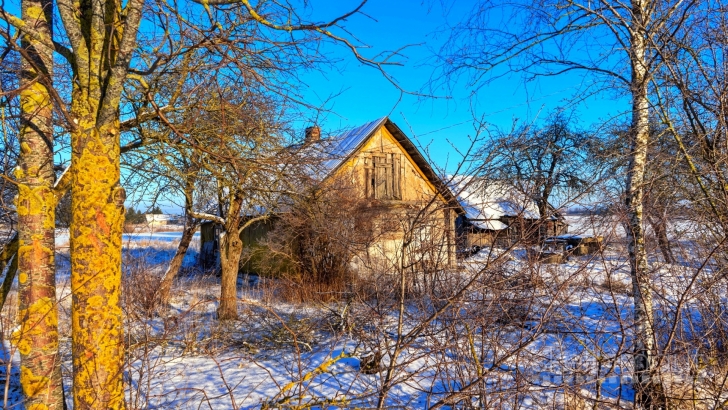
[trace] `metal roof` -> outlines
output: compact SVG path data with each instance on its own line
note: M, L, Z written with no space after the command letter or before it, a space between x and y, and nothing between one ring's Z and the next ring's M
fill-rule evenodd
M324 161L322 165L327 175L338 167L363 143L367 140L369 136L379 128L387 119L387 117L383 117L358 127L345 132L339 136L329 139L330 145L327 149L328 159Z
M457 196L458 200L465 211L466 218L474 225L481 229L496 230L506 229L507 225L499 221L501 217L522 217L526 219L539 219L539 210L535 201L528 196L519 192L513 187L503 181L490 180L468 176L455 176L450 179L450 188Z

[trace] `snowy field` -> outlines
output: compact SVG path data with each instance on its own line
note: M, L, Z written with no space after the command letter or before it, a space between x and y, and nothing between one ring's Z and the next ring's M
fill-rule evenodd
M239 321L220 323L215 318L220 278L196 271L195 264L199 242L194 240L174 289L171 307L146 314L139 303L153 276L163 271L174 254L180 232L125 235L124 263L127 360L125 375L129 409L377 408L493 408L516 409L567 408L632 408L635 395L631 380L632 312L631 288L621 226L616 222L607 223L571 216L569 232L604 236L608 245L602 254L573 257L565 264L555 265L532 263L523 249L504 250L486 249L464 261L459 269L420 279L404 305L398 305L396 275L381 275L340 302L296 303L285 300L278 280L241 277L239 281ZM721 386L709 391L722 367L707 365L689 372L684 357L705 354L698 346L690 347L696 333L707 330L701 318L701 270L690 263L670 265L652 259L659 330L666 327L679 349L663 363L666 384L679 391L691 383L711 398L714 409L727 398ZM18 356L6 339L13 325L16 299L11 296L2 316L4 370L0 373L6 408L23 409L17 384ZM57 241L61 333L69 336L69 270L67 249L61 233ZM61 342L66 389L71 384L70 342L67 337ZM689 245L676 249L684 262L691 257ZM677 331L669 332L676 312L682 315Z
M174 243L176 245L179 241L182 235L182 231L154 232L149 230L145 231L140 231L133 233L126 233L122 234L122 238L125 245L142 243L145 242L153 242L157 241ZM58 230L56 234L56 243L57 247L68 247L69 235L67 230ZM199 240L199 231L194 233L194 238Z

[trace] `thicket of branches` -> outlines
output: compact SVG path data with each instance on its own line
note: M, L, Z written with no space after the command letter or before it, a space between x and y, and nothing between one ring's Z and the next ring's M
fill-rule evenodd
M56 204L70 188L72 210L70 252L73 295L73 399L77 408L123 408L122 366L124 355L121 305L121 236L127 192L121 182L120 155L135 149L165 150L165 146L188 143L190 148L204 153L206 148L229 149L224 145L235 138L193 141L175 125L178 114L195 112L186 99L190 89L212 85L221 99L206 100L205 104L216 103L220 114L224 106L246 112L249 94L227 102L232 84L241 90L264 89L270 98L291 102L300 101L297 85L300 71L320 67L327 62L318 48L323 41L341 45L362 63L381 68L384 64L359 54L360 46L341 26L346 18L357 14L363 5L329 22L311 23L293 5L225 1L176 4L143 0L90 2L22 0L19 15L4 5L0 8L3 68L11 56L19 55L18 81L2 91L6 101L17 98L18 135L13 142L18 145L14 176L6 166L5 177L19 189L15 210L20 218L18 236L21 250L18 254L21 329L16 336L21 348L27 404L59 409L63 402L57 334L53 240ZM223 281L220 318L236 318L235 279L228 268ZM229 239L234 237L243 194L230 183L218 191L229 195ZM54 152L64 147L70 163L56 181ZM245 177L232 160L237 153L222 152L218 157L237 178ZM258 142L266 143L270 131L248 122L249 127L235 136L257 131ZM233 238L227 265L237 267L239 244ZM22 246L31 246L43 252L32 257ZM218 118L219 125L226 126L225 118Z
M319 292L325 297L328 289L331 298L337 299L350 290L356 275L354 269L355 259L365 256L375 237L374 214L367 208L367 201L361 197L358 186L339 178L325 181L322 185L311 183L289 198L273 223L273 228L262 240L263 248L255 250L250 256L259 272L287 279L304 288L320 286Z
M728 199L725 47L728 27L722 2L574 1L479 2L442 49L437 85L466 78L477 92L502 73L499 66L531 78L584 70L593 81L588 92L618 92L631 96L628 125L607 123L585 131L561 114L549 114L544 122L483 139L484 124L476 123L471 147L456 147L463 155L457 174L485 184L507 184L538 206L540 217L530 231L583 200L595 211L582 216L581 225L604 238L603 246L564 265L546 264L528 239L487 247L472 258L451 262L441 214L458 210L438 195L383 211L344 181L305 181L317 159L307 163L291 149L293 123L303 102L299 74L335 63L321 53L322 41L341 46L363 64L382 70L389 58L369 59L343 25L365 5L326 23L312 23L307 9L281 3L219 0L178 4L144 0L92 2L22 0L19 17L2 5L1 93L0 224L18 235L3 240L0 271L5 273L0 303L12 300L15 315L2 315L0 331L10 337L21 358L20 380L28 407L61 409L65 400L60 367L65 359L63 335L71 335L72 393L76 409L166 406L166 398L189 393L166 381L165 356L208 355L224 379L225 363L238 362L270 368L270 352L282 352L275 395L266 398L265 406L337 405L480 408L513 408L530 405L573 408L724 408L728 402L728 319L726 315ZM155 202L173 200L185 210L183 237L169 265L157 272L122 252L121 230L129 201ZM211 281L195 288L179 276L184 257L202 220L221 225L219 294L210 295ZM54 228L69 225L72 305L57 300ZM238 274L243 254L266 275L240 299ZM275 224L260 248L246 254L240 234L257 223ZM286 315L279 286L285 279L304 290L284 299L304 312ZM393 258L376 254L377 240L393 235L400 241ZM329 369L350 356L360 359L346 381ZM252 393L236 391L234 381L223 394L235 408ZM182 313L169 307L174 295L195 294ZM122 298L122 275L127 273L124 291L139 290L143 298ZM340 387L333 395L317 387L334 378ZM199 304L214 298L217 321ZM202 392L199 403L215 401Z

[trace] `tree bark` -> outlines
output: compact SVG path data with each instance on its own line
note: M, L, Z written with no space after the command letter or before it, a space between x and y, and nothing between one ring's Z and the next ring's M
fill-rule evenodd
M233 320L238 318L237 309L237 281L239 270L239 264L243 247L239 232L240 211L242 203L242 197L237 194L233 194L227 216L225 222L225 232L220 241L221 279L221 290L220 305L217 312L219 320Z
M85 104L81 89L74 91L74 113L79 121L79 130L72 133L72 224L70 242L72 272L71 279L73 297L72 320L74 385L74 408L79 409L120 409L124 407L124 394L122 382L123 366L122 310L120 305L122 233L124 210L125 190L120 186L119 141L118 120L108 124L97 124L93 115L95 108L92 104Z
M656 351L653 324L653 306L643 222L643 200L647 150L649 141L649 110L648 89L649 75L646 62L647 39L646 30L646 12L647 5L644 0L632 0L633 21L630 30L631 41L630 58L632 73L631 78L632 112L631 147L626 192L626 204L629 221L629 229L627 229L629 258L630 262L634 304L634 364L636 396L636 404L646 409L657 408L663 406L661 386L653 366Z
M53 169L53 107L49 91L53 73L53 51L41 44L40 40L23 36L22 45L25 55L21 64L20 86L21 90L21 128L19 136L20 152L15 174L18 184L18 193L16 205L18 217L18 297L19 301L18 320L20 327L13 335L21 357L21 371L20 380L27 408L62 409L64 405L60 361L58 350L58 322L55 277L55 211L57 200L53 192L55 177ZM23 20L48 42L52 39L53 18L53 6L51 0L23 0L22 5Z
M97 409L124 409L123 375L124 353L120 299L121 289L121 263L125 192L120 183L120 132L119 113L122 89L136 44L144 0L112 1L83 1L57 0L58 12L62 19L72 55L73 82L70 108L71 160L71 204L70 253L71 263L73 388L74 408L78 410Z

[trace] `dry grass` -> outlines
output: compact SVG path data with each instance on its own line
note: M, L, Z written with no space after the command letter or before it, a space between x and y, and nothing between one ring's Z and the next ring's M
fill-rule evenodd
M337 283L331 284L310 282L290 279L278 279L274 280L268 280L263 283L266 291L271 292L275 299L287 303L326 303L338 301L345 299L350 292L350 288L347 283Z
M608 277L607 276L604 280L596 284L597 289L605 291L611 294L620 295L624 295L628 296L632 294L632 285L625 282Z

